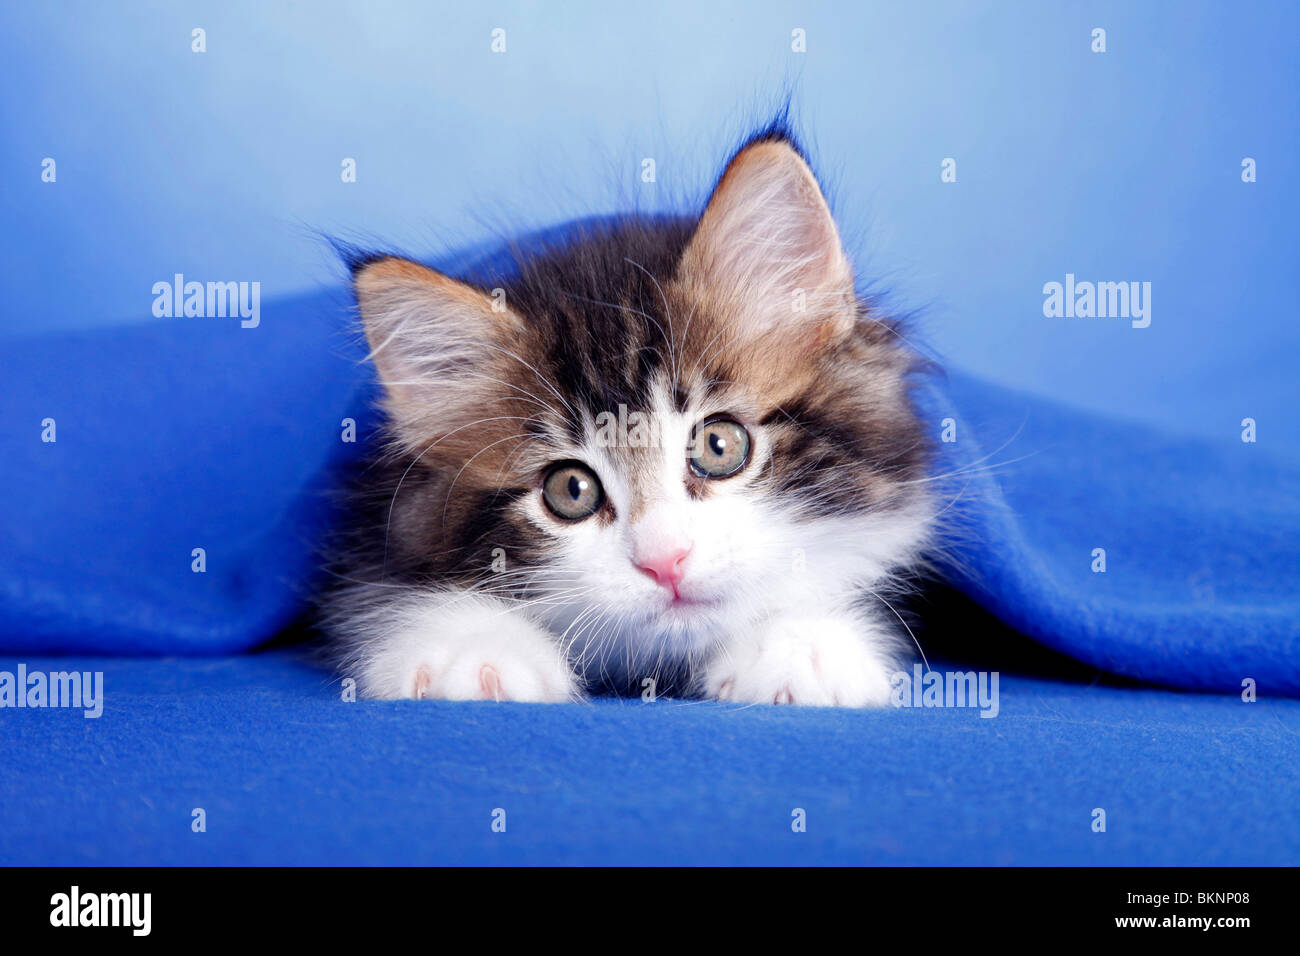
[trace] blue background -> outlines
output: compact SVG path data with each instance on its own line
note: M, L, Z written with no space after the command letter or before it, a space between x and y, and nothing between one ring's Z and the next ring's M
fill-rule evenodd
M920 309L923 336L951 363L1006 385L1217 441L1236 441L1241 418L1256 418L1262 446L1288 456L1300 445L1294 383L1300 326L1295 320L1296 210L1300 208L1299 9L1290 3L694 3L632 4L68 3L6 5L0 16L0 59L9 78L2 96L3 334L149 320L153 283L173 275L262 282L264 301L339 281L337 265L318 232L375 238L422 256L553 221L623 208L684 208L699 202L734 141L792 87L798 115L862 273L891 289L900 308ZM1119 320L1044 318L1041 286L1073 271L1080 279L1152 281L1153 323L1140 331ZM658 183L640 183L640 160L656 157ZM190 52L191 28L207 29L207 53ZM42 158L57 159L58 183L40 182ZM940 183L940 161L957 159L958 182ZM507 53L489 52L492 28L506 28ZM358 182L341 183L342 158L358 160ZM1107 53L1090 52L1092 28L1107 29ZM807 30L807 53L790 52L793 28ZM1257 160L1258 182L1242 183L1240 161Z
M3 248L0 437L0 648L0 668L104 670L105 717L50 710L0 711L0 863L548 862L1289 863L1300 857L1300 680L1300 531L1296 401L1297 10L1280 4L539 5L63 4L0 11ZM593 212L697 209L728 150L787 90L860 272L916 317L917 336L959 372L934 397L962 430L941 461L972 479L961 513L971 536L947 569L952 582L1002 622L961 611L942 625L944 652L1006 673L997 720L966 710L855 712L616 700L564 707L343 702L328 673L289 650L238 654L282 630L303 609L342 415L370 428L363 377L344 333L348 295L326 234L434 257ZM179 271L191 279L262 282L262 327L248 332L234 320L153 320L151 286ZM1153 323L1043 317L1041 287L1065 277L1153 283ZM1085 663L1072 667L1028 648L1012 629ZM495 839L486 825L495 806L512 814L509 839ZM1108 573L1092 574L1087 555L1100 541L1111 550ZM1111 679L1102 672L1225 694L1195 694ZM60 421L56 446L36 440L45 414ZM208 544L208 573L189 572L194 543ZM808 834L789 833L794 806L809 809ZM189 832L192 807L209 810L209 833ZM1240 442L1241 418L1259 421L1258 444ZM1090 832L1093 807L1108 810L1108 833ZM492 28L507 29L507 53L489 52ZM1240 700L1241 678L1258 680L1259 702ZM189 52L193 27L207 29L207 53ZM1107 53L1090 52L1092 28L1107 29ZM1258 183L1240 181L1244 156L1258 161ZM789 51L793 28L807 30L807 54ZM344 157L357 159L358 183L339 180ZM957 159L957 183L939 181L943 158ZM639 181L645 156L657 159L657 183ZM57 159L58 182L40 182L44 157Z

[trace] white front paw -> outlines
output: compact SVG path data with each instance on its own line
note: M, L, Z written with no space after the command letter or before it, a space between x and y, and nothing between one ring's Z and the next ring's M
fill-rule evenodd
M428 614L425 620L406 618L392 634L373 647L369 658L362 666L362 688L366 696L384 699L507 700L523 702L564 702L581 698L574 674L550 635L530 620L496 605L476 604L454 608L444 608Z
M856 707L883 706L889 702L891 661L883 643L873 643L863 627L855 622L832 617L780 618L761 623L755 631L737 637L722 649L705 671L704 688L706 695L720 700L758 703Z
M519 634L479 633L457 640L435 641L411 662L402 695L416 699L481 700L532 702L562 702L577 699L579 695L571 670L555 648L538 646L538 642L521 640Z

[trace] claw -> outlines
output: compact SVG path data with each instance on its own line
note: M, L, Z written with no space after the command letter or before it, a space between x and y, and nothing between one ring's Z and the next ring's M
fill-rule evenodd
M479 674L479 682L483 695L483 699L491 699L500 702L504 697L500 676L494 666L485 663L481 668Z

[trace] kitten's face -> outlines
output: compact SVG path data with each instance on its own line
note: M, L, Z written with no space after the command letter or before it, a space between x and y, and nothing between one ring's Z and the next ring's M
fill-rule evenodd
M358 272L357 288L395 439L394 472L402 475L387 523L388 575L420 585L454 580L522 599L567 640L577 663L628 675L705 653L718 635L768 612L833 605L913 557L928 527L923 435L907 397L905 379L912 361L893 329L863 314L835 228L815 181L797 153L781 140L751 144L733 159L699 223L631 224L523 264L495 301L483 292L403 260L381 259Z

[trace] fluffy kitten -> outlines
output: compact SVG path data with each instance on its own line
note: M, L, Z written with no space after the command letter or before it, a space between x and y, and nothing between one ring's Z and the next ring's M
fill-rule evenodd
M352 541L338 562L340 584L328 597L326 623L364 696L566 702L596 688L638 692L645 688L744 702L863 706L886 704L899 641L895 616L879 595L916 563L934 518L926 483L927 447L907 384L917 361L891 323L870 313L854 292L854 277L820 187L789 134L776 127L756 135L732 157L699 220L626 219L525 258L491 292L397 257L371 257L354 262L355 289L387 413L388 444L365 474Z

